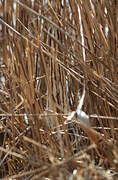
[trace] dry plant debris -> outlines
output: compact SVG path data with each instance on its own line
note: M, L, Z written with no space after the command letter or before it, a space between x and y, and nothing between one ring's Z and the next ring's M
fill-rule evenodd
M86 179L93 180L113 180L118 179L118 27L118 0L112 0L41 0L0 0L0 179L17 179L34 180L38 179L47 180L82 180Z

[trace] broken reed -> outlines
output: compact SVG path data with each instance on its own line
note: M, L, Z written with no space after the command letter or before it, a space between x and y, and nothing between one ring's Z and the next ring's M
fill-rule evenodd
M0 67L1 75L0 107L1 117L0 125L1 129L0 140L1 148L0 161L1 169L0 174L1 178L11 176L11 178L25 178L38 179L47 177L53 179L59 177L65 179L71 176L81 177L85 178L87 172L91 178L97 177L97 179L104 178L109 178L114 179L113 174L107 174L106 169L112 169L117 175L117 120L109 117L117 117L118 99L117 86L118 82L117 73L118 46L117 13L118 3L112 0L104 1L85 1L87 0L79 1L42 1L31 1L5 0L0 2L0 28L0 57L1 63ZM77 117L65 124L65 116L76 109L80 98L82 94L84 85L85 85L85 98L82 110L90 115L90 121L91 127L85 124L78 124Z

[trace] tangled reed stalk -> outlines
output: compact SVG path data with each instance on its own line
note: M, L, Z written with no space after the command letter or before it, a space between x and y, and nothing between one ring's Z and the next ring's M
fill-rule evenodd
M118 178L118 86L118 0L62 0L32 0L0 0L0 133L0 179L29 179L33 180L40 179L46 180L59 179L66 180L70 179L77 180L85 179L110 180Z

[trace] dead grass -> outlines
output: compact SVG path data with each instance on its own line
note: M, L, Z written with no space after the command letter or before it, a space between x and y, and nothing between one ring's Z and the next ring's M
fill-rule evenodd
M102 1L95 0L89 1L71 0L39 1L23 0L19 2L18 0L0 0L0 74L1 78L0 83L0 127L1 131L0 138L0 179L46 179L60 179L64 180L73 179L83 180L84 179L110 180L118 178L118 117L118 33L118 2L114 0ZM71 112L76 110L85 86L85 97L82 110L89 116L90 125L82 122L78 123L77 115L69 120L67 118Z

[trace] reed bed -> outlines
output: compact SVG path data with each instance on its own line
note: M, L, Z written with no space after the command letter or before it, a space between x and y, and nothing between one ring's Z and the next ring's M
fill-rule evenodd
M38 179L47 180L70 180L68 179L77 180L89 179L104 180L112 180L118 178L118 27L118 0L82 0L84 1L76 0L31 0L0 0L0 179L29 179L34 180ZM89 118L88 123L77 116L78 106Z

